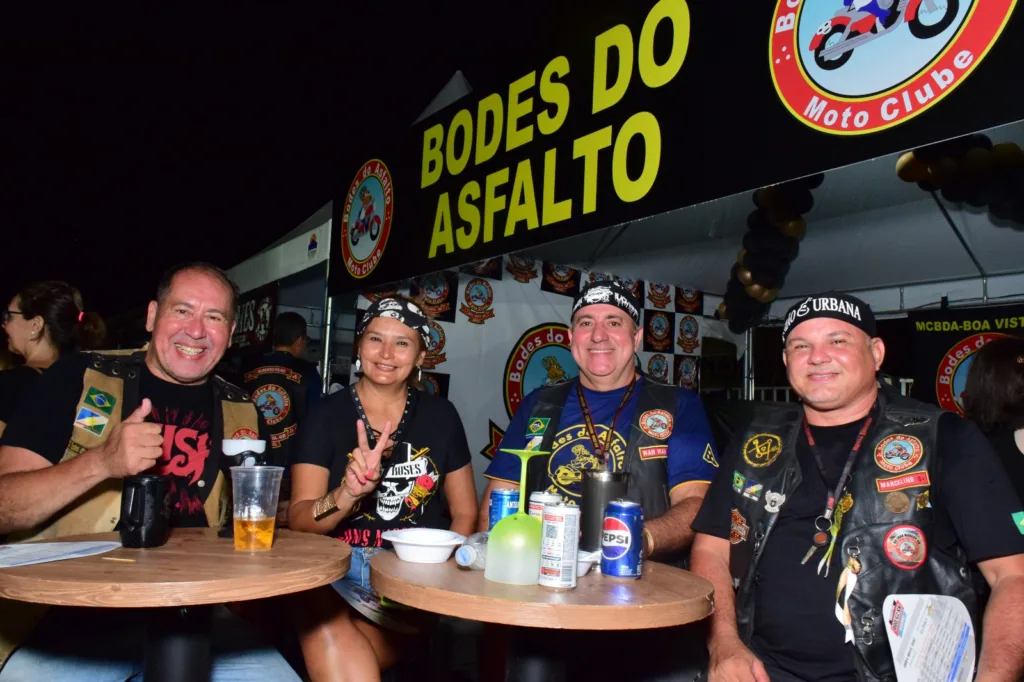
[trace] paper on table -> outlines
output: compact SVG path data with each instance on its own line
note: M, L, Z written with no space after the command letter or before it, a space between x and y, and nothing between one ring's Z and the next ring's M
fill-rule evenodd
M886 631L893 654L898 682L927 682L933 680L948 682L969 682L973 677L976 652L975 635L969 614L964 604L954 597L935 595L889 595L883 603Z
M30 543L22 544L0 545L0 568L7 568L62 560L95 555L110 551L121 546L120 542L106 541L89 541L81 542Z

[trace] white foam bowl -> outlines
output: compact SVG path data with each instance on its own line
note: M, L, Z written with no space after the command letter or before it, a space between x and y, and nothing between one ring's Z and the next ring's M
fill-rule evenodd
M600 560L601 551L599 550L589 552L579 551L577 555L577 577L582 577L590 572L596 562Z
M235 456L247 451L261 454L265 452L266 444L266 440L244 439L223 439L221 448L224 455L229 456Z
M450 531L437 529L419 528L386 531L382 536L383 539L392 543L399 558L405 561L417 563L442 563L448 560L455 548L461 545L467 539L460 534Z

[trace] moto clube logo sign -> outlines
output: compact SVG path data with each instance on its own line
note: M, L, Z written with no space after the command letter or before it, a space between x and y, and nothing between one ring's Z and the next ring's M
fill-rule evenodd
M789 111L802 122L822 132L847 135L871 133L901 124L935 105L955 89L981 63L1004 28L1015 5L1015 0L784 0L779 0L771 29L769 56L772 76L778 94Z
M567 80L574 67L567 56L555 56L542 67L512 81L504 92L495 92L423 131L419 188L426 190L437 186L427 259L467 252L482 244L507 240L522 231L544 229L597 211L603 202L633 203L648 195L658 177L662 151L662 129L655 112L637 111L572 139L563 134L555 141L571 112L583 108L591 117L618 106L630 88L662 89L677 76L686 58L690 34L690 12L685 0L661 0L651 9L638 33L621 23L595 36L590 91L571 90ZM672 44L660 60L655 60L655 33L662 24L671 24ZM604 175L610 175L614 197L598 194ZM627 152L643 161L627 165Z

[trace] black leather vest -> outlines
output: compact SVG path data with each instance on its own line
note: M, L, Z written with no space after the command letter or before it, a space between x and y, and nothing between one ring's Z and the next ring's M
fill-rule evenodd
M897 395L880 393L876 418L864 440L847 489L854 503L843 519L830 570L842 571L849 561L859 562L856 586L847 603L854 633L854 663L859 680L866 682L896 681L892 656L885 631L889 614L883 613L883 601L888 594L940 594L957 597L965 604L978 631L977 605L964 553L958 546L950 553L933 545L934 512L930 503L930 484L937 479L941 463L936 456L938 422L942 409ZM795 449L802 427L803 409L798 405L761 410L746 428L738 432L732 446L741 448L735 455L733 529L730 563L736 594L737 622L742 639L749 644L754 622L754 575L784 500L775 511L768 509L779 494L790 497L802 480ZM762 487L750 492L751 481Z
M650 410L663 410L674 416L676 412L679 388L653 382L645 377L640 384L637 406L631 418L623 470L630 474L626 498L642 505L645 519L652 519L663 515L670 507L666 461L666 457L642 458L641 451L646 448L667 447L667 440L653 437L640 428L640 418ZM567 383L541 389L529 419L546 418L550 420L540 445L541 450L552 451L552 445L558 432L561 414L567 400L575 398L576 380ZM529 460L527 482L529 492L546 489L547 461L537 457Z

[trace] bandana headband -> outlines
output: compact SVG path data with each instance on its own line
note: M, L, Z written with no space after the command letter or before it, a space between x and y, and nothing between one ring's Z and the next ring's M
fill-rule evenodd
M589 305L602 304L607 304L618 308L627 314L634 322L636 326L640 327L640 303L629 289L617 281L600 281L589 283L584 286L575 300L570 317L571 320L579 310Z
M817 295L810 296L790 308L785 318L782 331L782 343L784 347L787 340L798 325L808 320L820 318L828 318L843 321L861 330L871 338L877 335L875 318L869 305L855 297L834 292Z
M356 335L361 336L366 330L372 320L378 318L386 318L395 319L419 334L423 341L425 347L430 348L430 331L426 315L417 305L400 299L390 298L383 298L373 303L365 310L356 330Z

